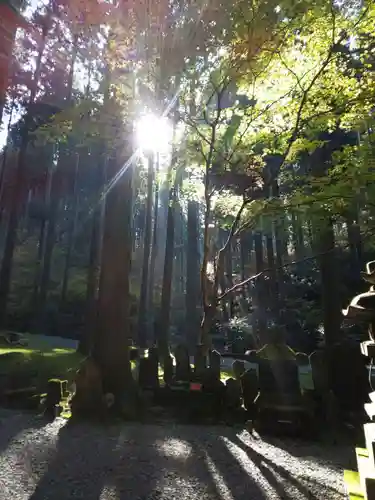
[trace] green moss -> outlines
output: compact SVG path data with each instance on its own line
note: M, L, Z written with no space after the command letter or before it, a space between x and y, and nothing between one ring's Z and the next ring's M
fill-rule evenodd
M6 371L12 372L21 370L33 377L37 377L37 379L45 382L50 379L62 379L67 380L69 384L73 381L75 373L79 366L82 356L73 349L69 349L53 348L40 338L33 339L34 336L27 335L29 342L28 347L6 346L0 346L0 368L3 372ZM5 356L1 359L2 355L16 352L17 356Z
M226 380L234 377L233 371L227 368L226 370L221 370L220 375L221 380L225 381Z

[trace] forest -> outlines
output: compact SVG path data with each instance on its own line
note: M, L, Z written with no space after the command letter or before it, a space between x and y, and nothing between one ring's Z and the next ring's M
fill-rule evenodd
M130 372L129 346L147 348L157 344L162 353L182 341L192 350L196 344L239 353L263 346L276 330L293 349L309 354L321 345L331 346L345 338L362 340L362 330L342 318L342 310L354 294L363 290L360 274L365 262L374 256L372 185L374 153L373 136L375 84L375 4L353 0L250 0L92 1L45 0L20 6L25 22L17 32L2 111L2 139L0 186L0 327L6 329L78 339L80 353L91 354L102 370L109 392L120 391L119 370Z

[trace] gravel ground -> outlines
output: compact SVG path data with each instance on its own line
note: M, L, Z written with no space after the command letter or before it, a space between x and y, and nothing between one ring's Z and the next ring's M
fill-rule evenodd
M245 431L237 431L233 428L173 425L153 425L127 424L104 427L80 424L68 425L61 418L47 425L35 416L0 410L0 500L68 500L72 499L99 500L213 500L310 499L333 500L345 498L342 481L342 468L347 466L352 451L348 445L332 447L274 438L265 441L251 436Z

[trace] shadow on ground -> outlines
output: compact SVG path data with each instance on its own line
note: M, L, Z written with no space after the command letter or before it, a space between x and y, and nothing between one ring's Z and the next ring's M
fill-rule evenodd
M329 464L339 469L352 468L356 468L356 460L354 450L356 446L366 445L361 443L362 436L358 439L353 439L344 434L333 442L328 435L323 434L320 439L315 442L299 438L294 439L269 436L262 436L269 444L285 451L291 455L299 459L308 459L312 460L318 464L325 465Z
M40 479L30 500L60 500L81 499L99 500L113 499L174 499L182 496L190 500L227 498L246 498L263 499L267 498L258 483L245 472L218 437L216 432L208 429L191 426L148 426L136 425L103 427L91 425L74 424L61 427L56 445L56 453L45 468L46 472Z
M36 431L39 437L37 441L33 441L32 434L28 433L28 441L24 446L27 453L20 451L16 462L15 479L24 489L24 496L18 494L17 500L134 500L184 499L195 500L234 500L293 499L344 499L341 483L342 471L330 468L326 469L309 458L301 460L275 444L271 444L231 428L175 425L171 422L161 425L115 424L106 426L82 424L66 424L59 419L54 423L45 427L47 436L43 446L43 430ZM305 444L303 454L308 455L311 445ZM12 449L12 436L8 437ZM0 472L0 484L3 479ZM12 488L8 480L7 487Z
M12 410L0 409L0 453L8 449L11 442L19 436L27 431L33 431L39 429L45 425L45 421L42 419L36 419L34 413L16 412Z

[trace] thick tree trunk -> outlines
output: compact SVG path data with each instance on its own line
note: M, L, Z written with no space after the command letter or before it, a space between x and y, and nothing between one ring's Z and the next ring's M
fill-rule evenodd
M339 272L333 225L332 220L327 216L323 215L320 219L316 226L317 234L317 242L318 252L322 254L319 259L320 263L322 286L322 299L325 343L327 347L332 346L340 337L340 328L342 320L339 280Z
M327 372L328 380L328 387L334 389L335 384L334 382L337 377L335 373L337 369L336 360L334 356L334 350L330 348L342 338L340 334L340 330L342 319L341 309L339 271L335 241L333 223L328 214L322 213L315 226L315 230L317 246L317 251L321 253L319 260L321 275L322 299L324 334L324 339L327 355L328 368Z
M198 203L194 201L188 201L187 228L187 262L186 289L186 329L185 333L188 345L191 349L198 343L199 333L199 311L198 311L200 295L199 276L200 257L199 254L199 235L198 222L199 212Z
M130 304L129 277L131 264L132 190L132 178L133 168L129 167L114 187L107 195L105 207L105 223L102 250L97 323L92 354L101 372L104 393L113 393L117 402L123 396L127 389L133 390L133 382L130 363L128 345L130 333Z
M149 273L150 260L151 242L152 218L152 201L153 179L153 171L154 165L153 156L150 155L148 159L147 193L145 223L145 232L143 254L143 260L141 286L139 305L138 328L138 345L143 348L147 347L149 324L147 314L148 299Z
M168 343L169 338L170 316L171 297L173 270L174 252L175 213L176 198L175 193L175 187L170 192L170 196L167 219L167 233L165 251L165 256L163 277L161 299L160 315L157 327L158 333L158 348L164 361L169 354Z
M156 179L155 186L154 209L153 224L152 245L151 256L150 260L149 281L148 306L148 312L151 318L155 317L154 316L154 296L155 274L155 268L156 260L158 252L158 233L157 229L158 225L159 194L159 183L158 179L159 171L159 155L157 152L156 163Z

